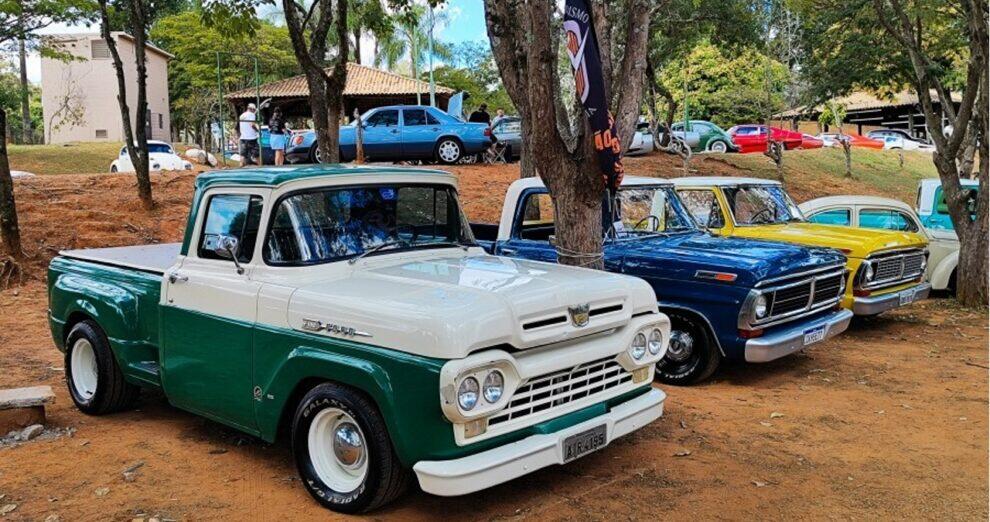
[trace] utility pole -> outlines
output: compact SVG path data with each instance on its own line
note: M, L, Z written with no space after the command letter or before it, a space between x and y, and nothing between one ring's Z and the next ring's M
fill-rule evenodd
M432 4L428 4L429 24L428 40L429 66L429 83L430 107L436 107L434 74L433 70L434 36L433 37L435 19L434 18L434 12Z

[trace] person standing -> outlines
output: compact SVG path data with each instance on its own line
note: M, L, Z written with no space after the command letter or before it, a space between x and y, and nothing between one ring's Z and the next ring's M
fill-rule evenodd
M481 123L490 124L492 119L487 111L487 104L482 103L477 110L472 113L469 117L469 122Z
M258 140L259 136L256 115L256 107L254 103L249 103L246 111L239 116L239 131L240 145L239 150L241 157L241 166L245 166L251 164L257 164L258 148Z
M285 155L285 149L287 144L287 140L290 130L287 126L284 119L280 108L276 107L273 112L268 124L269 128L269 140L270 146L274 152L274 165L279 166L284 165Z
M493 128L497 126L500 121L506 117L505 111L501 108L497 108L495 117L492 120L490 126Z

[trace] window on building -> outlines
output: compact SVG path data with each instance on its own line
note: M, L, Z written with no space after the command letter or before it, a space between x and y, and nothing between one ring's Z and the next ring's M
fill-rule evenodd
M163 116L160 112L158 115L158 125L159 129L163 129Z
M108 133L106 129L96 129L95 132L95 138L98 139L107 139L108 137Z
M110 59L110 52L108 44L102 40L91 40L91 59Z

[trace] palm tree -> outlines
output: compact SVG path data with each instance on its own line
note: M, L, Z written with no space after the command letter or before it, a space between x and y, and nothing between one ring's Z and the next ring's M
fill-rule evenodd
M415 5L409 11L393 15L393 32L376 41L375 65L393 70L402 59L408 56L412 78L419 79L420 65L431 57L429 50L431 29L444 24L450 19L445 11L439 11L430 18L424 6ZM432 57L449 61L453 55L451 45L433 40ZM417 92L417 102L421 104L420 95Z

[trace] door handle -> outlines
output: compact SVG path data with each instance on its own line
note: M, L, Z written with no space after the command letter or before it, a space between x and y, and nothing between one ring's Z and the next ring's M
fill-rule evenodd
M518 250L511 248L506 248L502 247L504 248L499 249L499 253L502 254L511 255L515 254Z
M189 278L177 272L171 272L168 276L169 281L171 284L182 283L187 282Z
M398 130L394 129L390 131L393 134L397 134L398 132Z
M434 127L430 129L432 130L430 131L437 132L441 129L438 127Z

